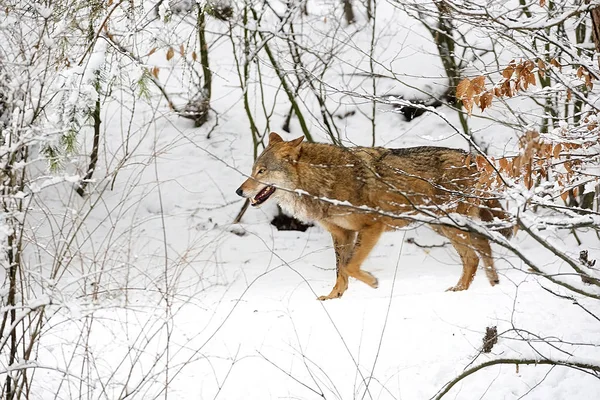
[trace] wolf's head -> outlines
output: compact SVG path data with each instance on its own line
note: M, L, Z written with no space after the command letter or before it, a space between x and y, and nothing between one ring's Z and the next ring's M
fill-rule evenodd
M283 189L294 190L296 172L295 169L295 164L298 159L304 137L300 137L288 142L284 141L277 133L271 132L269 136L269 141L268 145L255 162L253 166L251 176L237 189L236 193L245 198L250 198L252 206L258 206L264 203L270 198L277 198L278 187Z

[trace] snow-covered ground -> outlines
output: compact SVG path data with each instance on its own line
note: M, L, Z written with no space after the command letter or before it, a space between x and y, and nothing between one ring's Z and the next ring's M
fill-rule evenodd
M380 280L378 290L352 280L343 298L320 303L316 296L328 293L335 280L334 257L330 235L317 225L304 232L280 232L268 223L276 211L274 205L248 210L239 225L230 224L244 202L234 192L252 167L252 143L229 41L220 38L210 53L214 75L212 107L219 113L217 128L206 138L216 119L199 129L171 112L163 101L156 109L138 101L134 113L114 100L103 107L103 143L100 160L105 177L97 182L98 193L85 200L73 196L71 183L57 184L43 191L35 204L35 232L50 254L61 246L58 227L83 225L67 267L51 279L39 260L47 297L40 296L40 303L54 303L40 339L34 393L35 398L236 399L429 399L466 368L497 358L576 360L582 362L598 360L598 321L578 306L545 290L572 295L530 272L518 258L495 245L494 251L501 284L491 288L481 270L468 292L445 292L459 279L462 263L452 247L425 225L385 234L363 266ZM378 80L377 94L414 95L420 89L441 93L445 82L435 46L421 24L385 2L377 10L379 74L391 69L410 87L393 80ZM500 365L480 370L452 388L446 399L592 399L600 397L600 385L594 376L568 368L543 365ZM348 95L345 91L371 91L371 79L350 75L369 70L370 28L360 14L357 26L343 30L330 40L348 44L326 76L330 89L328 105L340 115L353 110L356 114L337 121L346 144L370 145L371 133L370 101ZM435 114L427 114L408 123L385 104L377 106L376 144L394 147L428 144L467 148L467 142ZM296 118L292 118L292 135L279 130L290 107L271 70L265 97L275 106L269 125L288 139L302 135ZM490 126L487 120L471 119L472 128L497 152L514 149L514 137L505 127ZM305 44L318 46L328 29L326 15L334 4L309 5L311 24L305 25ZM173 92L194 92L185 85L187 75L158 53L152 59L161 69L160 77ZM519 233L512 240L541 264L560 271L561 261ZM326 141L316 100L307 95L306 109L310 131L318 141ZM114 175L109 175L117 155L124 153L124 130L132 120L128 145L134 156ZM486 328L496 326L500 337L490 353L480 353ZM580 248L570 234L556 231L556 240L576 254ZM594 235L582 237L591 259L597 258L600 248ZM260 110L259 90L255 84L250 90L253 109ZM439 109L456 128L460 126L454 110ZM227 25L211 20L210 30L225 32ZM266 121L257 110L257 123L262 130ZM28 263L38 265L34 251ZM599 307L581 298L582 305Z
M169 387L169 398L263 399L268 398L335 398L420 399L432 397L441 387L468 366L497 358L535 358L536 351L562 360L594 361L599 355L596 347L588 345L597 339L597 321L580 308L543 290L544 282L523 270L519 260L497 251L501 284L492 288L481 273L466 292L444 292L457 280L462 268L458 257L449 246L426 250L404 241L410 237L425 245L443 243L427 226L385 235L364 267L378 277L381 286L376 290L354 280L342 299L320 302L316 295L327 293L334 281L333 252L328 235L321 228L310 228L306 233L273 231L265 214L259 221L242 225L244 237L228 232L229 227L197 228L188 217L177 223L175 215L167 217L170 258L167 274L172 292L169 307L159 297L162 269L143 260L148 253L140 249L132 268L144 276L127 291L114 291L93 302L76 305L61 317L53 318L42 341L43 361L61 369L68 369L62 354L69 354L82 335L94 369L90 380L98 393L105 390L107 399L142 385L140 398L154 398L168 380L174 380ZM593 399L598 389L596 378L573 370L537 365L506 365L484 369L455 387L449 396L462 399L512 399L526 394L532 399ZM501 337L490 354L480 354L485 327L496 326ZM95 307L94 319L84 322L80 307ZM538 334L551 343L560 340L581 345L558 343L555 349L532 335ZM179 242L196 249L183 256L176 248ZM49 382L44 398L55 391L54 381ZM523 247L529 251L540 251L524 242ZM71 385L78 386L78 378L70 378Z

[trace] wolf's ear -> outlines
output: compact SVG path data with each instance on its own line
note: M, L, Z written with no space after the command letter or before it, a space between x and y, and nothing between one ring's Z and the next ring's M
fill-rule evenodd
M287 142L288 148L289 153L288 156L291 161L297 161L299 157L301 149L301 144L304 139L304 135L300 137L295 139L291 141Z
M269 135L269 145L272 145L276 143L283 142L283 140L277 133L273 132L272 131Z
M301 136L289 142L290 146L293 147L297 147L301 144L304 139L304 136Z

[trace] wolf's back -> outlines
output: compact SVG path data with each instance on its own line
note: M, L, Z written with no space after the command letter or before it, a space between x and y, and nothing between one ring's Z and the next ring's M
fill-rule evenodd
M446 181L449 177L451 182L454 179L464 185L463 189L473 189L477 183L478 175L475 168L464 165L469 153L459 149L429 146L414 147L395 149L390 149L390 153L394 156L399 158L403 164L411 166L414 172L418 173L420 177L434 181L441 179L440 183L450 189L453 185ZM483 222L493 222L495 217L503 221L509 221L511 216L504 210L499 200L495 199L488 199L483 201L483 207L479 207L479 216ZM512 227L508 227L497 230L507 238L511 237L513 233Z

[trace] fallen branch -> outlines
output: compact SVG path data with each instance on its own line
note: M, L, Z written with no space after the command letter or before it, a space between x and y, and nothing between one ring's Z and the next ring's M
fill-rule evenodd
M574 362L569 362L546 359L541 360L529 359L496 359L481 364L465 371L449 382L433 397L431 399L438 400L442 398L458 383L469 376L480 370L494 365L513 364L517 366L522 364L525 365L545 365L562 366L580 370L586 370L593 371L595 375L600 374L600 366L589 364Z

